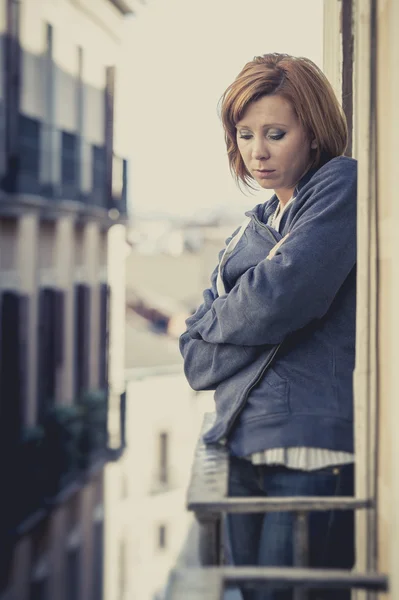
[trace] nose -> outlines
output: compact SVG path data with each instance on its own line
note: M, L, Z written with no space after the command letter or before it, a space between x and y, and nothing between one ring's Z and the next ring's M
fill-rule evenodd
M264 160L270 158L270 152L266 141L263 137L259 137L254 139L252 150L252 155L253 159L258 160Z

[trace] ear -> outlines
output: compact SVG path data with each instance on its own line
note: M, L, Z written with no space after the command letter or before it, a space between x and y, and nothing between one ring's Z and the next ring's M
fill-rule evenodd
M311 143L311 149L316 149L317 147L317 143L316 139L313 139Z

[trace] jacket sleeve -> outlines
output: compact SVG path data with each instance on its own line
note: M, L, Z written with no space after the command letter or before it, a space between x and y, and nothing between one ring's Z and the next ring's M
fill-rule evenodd
M336 159L328 163L315 174L303 192L303 197L288 234L279 243L275 252L244 273L229 294L215 299L210 310L187 330L191 337L214 344L252 345L277 344L283 341L289 334L302 328L313 320L322 318L328 310L335 296L356 263L356 162L349 159L341 161Z
M242 368L248 365L262 350L258 347L241 347L230 344L212 344L199 339L193 339L187 331L180 336L179 343L180 351L184 359L184 372L191 387L195 390L208 390L215 389L219 383L230 377ZM216 282L218 267L216 267L211 276L211 287L202 292L204 300L195 313L186 320L188 329L197 323L210 310L217 295ZM222 250L219 256L219 263L224 252ZM227 245L233 236L226 241Z

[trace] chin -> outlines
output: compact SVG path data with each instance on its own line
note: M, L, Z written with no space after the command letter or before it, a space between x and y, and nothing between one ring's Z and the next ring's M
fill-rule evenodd
M267 190L274 189L274 183L273 183L270 181L264 180L262 180L257 182L260 187Z

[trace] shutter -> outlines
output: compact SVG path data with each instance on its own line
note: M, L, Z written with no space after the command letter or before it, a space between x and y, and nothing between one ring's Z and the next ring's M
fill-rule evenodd
M48 323L48 313L46 303L46 297L45 290L41 289L38 295L38 325L37 348L37 393L38 415L38 419L41 423L45 415L46 409L46 404L45 391L47 387L46 381L47 373L45 361L46 361L46 346Z
M93 535L94 539L93 548L93 554L92 587L92 600L103 600L103 583L104 561L104 530L103 521L98 522L94 522L93 526L94 530Z
M55 290L54 307L54 335L55 357L55 363L57 367L61 366L64 361L64 350L65 328L65 292L60 290Z
M110 286L104 282L100 286L100 342L99 369L100 389L107 389L108 385L108 360L109 338L109 306Z
M20 306L19 313L19 343L20 351L19 376L21 405L21 418L23 421L23 415L25 412L27 404L29 363L29 324L30 326L29 312L30 300L28 296L20 296L19 302Z
M75 395L77 399L89 386L90 347L90 286L83 284L77 284L75 287Z
M4 589L8 583L11 567L13 548L13 536L16 523L15 498L19 474L15 472L15 466L11 458L16 456L17 448L21 435L22 425L22 415L27 366L26 361L26 345L27 321L27 299L12 291L6 291L1 294L0 299L0 480L3 484L2 507L0 514L0 590Z
M0 440L8 447L15 445L18 441L21 433L23 388L20 376L22 372L26 370L26 364L22 364L26 356L21 346L21 313L22 297L15 292L7 291L2 294L0 325L1 332L0 339Z
M60 296L61 292L52 288L44 288L39 291L38 308L38 407L39 420L42 421L50 407L54 404L56 393L57 366L62 362L63 358L62 340L63 318L63 302Z

